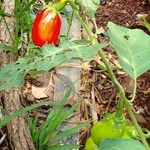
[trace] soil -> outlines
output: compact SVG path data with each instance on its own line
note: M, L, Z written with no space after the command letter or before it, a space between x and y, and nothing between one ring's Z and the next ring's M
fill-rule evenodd
M98 8L96 16L97 23L99 27L101 26L105 27L107 25L108 21L111 21L117 24L122 25L128 27L132 27L134 28L138 26L139 24L138 19L143 16L148 15L146 14L150 13L150 7L149 3L143 0L122 0L114 0L110 2L110 0L103 0L101 6Z

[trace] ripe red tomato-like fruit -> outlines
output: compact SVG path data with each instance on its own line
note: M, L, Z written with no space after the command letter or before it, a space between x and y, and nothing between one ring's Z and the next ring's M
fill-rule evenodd
M32 30L32 39L35 45L42 47L45 43L57 45L58 41L58 38L60 33L61 23L61 19L60 14L56 13L58 12L53 11L49 8L46 8L39 12L35 19L33 23Z

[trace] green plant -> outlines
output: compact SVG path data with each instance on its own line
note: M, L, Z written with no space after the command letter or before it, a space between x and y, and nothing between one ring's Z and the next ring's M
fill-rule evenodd
M113 23L109 22L108 25L109 31L108 29L107 35L109 36L110 40L110 45L113 46L117 53L119 57L121 65L126 72L134 79L134 89L133 96L131 100L132 102L135 98L136 92L136 80L138 76L142 74L150 68L150 64L148 60L148 59L150 55L149 51L150 49L150 45L148 44L150 41L150 37L145 33L141 30L137 29L133 30L123 27L118 26ZM122 106L127 108L127 110L140 137L140 138L144 145L146 149L150 149L145 138L141 128L139 126L135 118L133 113L132 108L127 98L126 98L124 89L118 81L113 72L104 52L100 48L99 52L98 52L102 60L106 67L110 77L112 81L117 88L118 91L120 95L120 100L119 102L121 107L117 107L122 109ZM75 3L71 2L70 0L70 5L75 9L75 13L77 17L78 17L89 36L93 44L97 43L98 42L94 35L92 31L87 24L83 19L79 12L79 10ZM144 46L145 44L144 51L142 54L141 52L143 48L141 45L142 42Z
M68 119L79 106L79 101L77 101L75 105L68 109L64 107L70 95L71 91L72 90L68 90L65 95L63 99L58 104L54 105L54 106L52 110L49 114L46 120L41 127L37 127L38 118L36 118L33 122L32 119L29 119L29 125L31 130L31 134L37 150L49 150L54 149L56 150L61 149L65 150L76 148L80 147L78 146L80 145L68 144L63 144L65 145L60 144L60 141L69 136L77 132L88 124L90 122L86 122L78 124L75 126L69 129L60 131L62 123Z
M89 137L86 142L85 146L85 150L97 150L99 148L97 146L93 141L92 137Z
M138 139L139 137L137 132L134 126L129 124L127 124L125 128L124 133L122 137L122 138L133 139Z
M118 91L119 98L118 105L115 118L118 124L122 121L123 111L124 106L126 108L139 137L139 139L143 144L147 150L150 149L145 137L140 126L139 126L135 117L131 103L133 102L136 96L137 78L145 72L150 69L150 60L149 62L150 54L150 36L145 33L141 30L137 29L131 29L120 26L110 22L107 24L108 29L105 34L109 39L109 43L99 43L98 41L97 32L95 32L89 27L88 22L85 21L82 16L79 8L81 5L84 9L86 14L93 22L95 26L96 31L98 30L95 19L95 14L96 10L99 6L100 2L99 0L76 0L58 1L61 2L65 2L61 6L60 3L53 4L57 10L61 11L61 10L66 4L70 5L74 13L81 23L83 27L87 33L89 40L72 40L65 36L59 37L58 48L53 45L46 44L41 48L34 46L30 38L26 54L23 58L19 56L19 49L22 44L22 38L25 32L26 33L30 34L31 25L31 21L35 16L32 6L35 2L35 0L27 1L23 1L22 4L19 0L15 0L15 15L8 14L2 9L0 13L9 31L8 25L6 22L4 16L10 16L15 18L15 36L10 34L13 44L10 46L3 44L0 45L1 50L10 51L17 53L18 58L15 63L6 65L0 69L0 90L5 90L10 89L16 87L21 87L24 83L24 78L26 74L32 71L42 72L47 71L59 65L64 62L69 60L73 58L78 59L89 61L93 60L97 52L100 57L106 68L110 78L116 87ZM102 48L106 47L107 45L112 46L116 52L123 70L130 75L134 82L133 96L131 100L127 99L124 88L122 86L118 81L114 74L110 64ZM38 139L37 147L47 147L48 140L50 135L42 131L42 138L37 135ZM112 146L116 142L118 147L126 141L133 146L137 144L140 148L142 147L133 140L129 139L113 139ZM47 126L51 133L53 133L59 123L59 119L62 121L57 115L60 113L55 110L54 113L56 114L56 123L50 125L54 128L50 129L47 122L43 125L44 130ZM102 150L107 149L107 144L102 144ZM25 19L22 19L22 16L29 16ZM111 139L105 138L106 143ZM52 148L60 147L58 145ZM72 14L70 19L67 20L72 20ZM46 137L46 138L43 142L42 140ZM49 116L48 119L52 117ZM108 143L111 145L111 142Z

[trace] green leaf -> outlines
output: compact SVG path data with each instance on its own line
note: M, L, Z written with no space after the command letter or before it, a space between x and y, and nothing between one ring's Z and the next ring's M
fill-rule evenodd
M67 118L63 117L65 116L64 113L61 112L64 112L64 107L71 93L71 90L69 89L64 96L62 100L59 104L58 106L58 104L54 106L52 111L48 116L45 122L40 129L40 133L39 140L40 140L39 142L39 146L41 147L47 144L47 143L52 135L55 131L58 126Z
M25 112L31 111L31 110L41 106L50 104L50 102L42 102L37 104L33 104L30 106L28 106L24 108L19 109L18 111L14 112L10 115L6 116L2 119L0 121L0 128L1 128L10 122L14 119L22 114L27 113Z
M24 31L25 31L29 29L30 29L32 23L31 16L31 14L30 16L31 12L24 11L24 12L20 14L21 16L19 20L20 22L20 28Z
M48 150L70 150L77 149L81 146L80 145L72 144L66 144L64 145L56 145L47 149Z
M100 4L100 0L80 0L81 5L83 6L87 14L90 18L94 18L95 16L96 11Z
M123 139L115 138L117 139L113 138L114 139L108 138L110 139L106 139L102 140L102 141L99 147L99 150L146 150L142 143L141 144L138 140L128 139Z
M0 10L0 16L6 16L4 11L2 10Z
M110 38L110 45L115 49L120 61L120 64L127 73L134 79L141 75L145 72L150 69L150 36L148 35L143 31L139 29L130 29L123 27L117 25L111 22L109 22L107 26L108 26L109 30L108 29L107 33Z
M67 21L67 22L69 26L72 22L73 9L72 9L70 5L69 5L65 7L64 7L62 11L61 11L64 17Z
M76 102L71 108L67 109L65 114L64 115L65 120L66 119L70 117L73 113L76 109L77 111L78 106L79 108L80 102L79 100L76 100Z
M72 91L70 88L66 93L61 101L58 102L60 103L54 104L52 111L49 114L44 124L40 127L36 127L37 121L36 119L34 122L30 119L29 122L30 127L32 135L33 141L37 143L36 147L38 150L38 147L42 149L43 149L49 145L51 146L47 149L70 149L79 147L79 145L54 145L60 142L60 140L66 137L70 136L78 131L82 128L86 126L89 122L85 122L79 125L67 130L58 132L57 129L61 127L60 126L69 116L73 114L73 112L77 109L79 105L79 101L77 101L75 105L73 107L66 109L65 106L70 95ZM52 142L52 146L51 144Z
M14 47L3 44L0 44L0 51L15 51L15 48Z
M85 43L85 41L80 43L78 40L78 43L77 43L66 38L62 37L61 42L59 47L56 47L52 45L46 45L42 47L42 51L38 56L28 55L22 58L19 58L16 63L12 64L5 65L3 68L0 68L0 90L7 90L14 87L21 87L24 83L24 77L28 72L32 70L41 71L46 71L51 69L59 65L64 62L69 60L73 58L81 59L89 61L93 59L94 58L97 51L106 46L107 46L107 44L101 43L102 44L93 45L92 46L90 42ZM39 51L39 49L36 50Z
M75 89L73 81L67 76L60 74L57 73L57 75L58 79L64 83L65 85L66 86L70 88L71 89L73 90L71 91L75 91Z
M26 61L23 57L22 59L17 61L15 64L11 64L7 65L2 68L0 68L0 90L9 89L13 87L21 87L24 83L24 79L25 73L27 66L26 67L27 63Z
M31 135L34 143L35 142L38 140L39 135L39 131L37 127L38 119L37 115L34 119L29 117L28 118L28 123L31 133Z

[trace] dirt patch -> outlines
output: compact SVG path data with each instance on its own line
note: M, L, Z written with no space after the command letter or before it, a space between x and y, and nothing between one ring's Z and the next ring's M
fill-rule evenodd
M99 27L101 26L105 27L109 21L111 21L117 24L122 25L128 27L136 27L139 23L138 24L139 18L139 17L143 15L143 16L147 15L150 11L150 5L146 2L142 0L114 0L110 2L107 0L103 0L101 5L97 11L96 18L97 23Z

